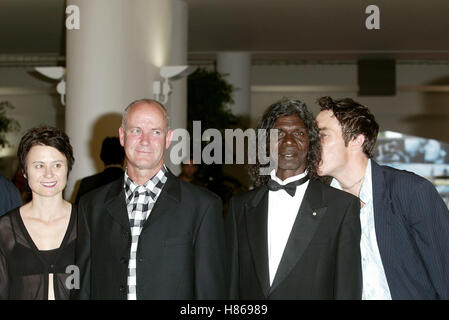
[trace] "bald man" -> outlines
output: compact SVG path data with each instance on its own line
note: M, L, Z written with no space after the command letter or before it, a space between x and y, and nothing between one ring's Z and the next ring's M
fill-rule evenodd
M222 204L219 197L203 188L197 187L174 176L164 164L164 155L170 144L172 132L168 127L167 112L161 104L154 100L142 99L131 103L124 111L122 124L119 130L120 143L125 149L127 168L122 178L81 197L79 207L79 239L77 251L77 263L81 272L80 299L121 299L125 300L148 299L223 299L226 295L226 285L224 267L224 234L222 218Z

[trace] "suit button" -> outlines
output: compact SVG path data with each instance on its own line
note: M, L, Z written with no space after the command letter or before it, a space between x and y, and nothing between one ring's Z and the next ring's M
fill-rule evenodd
M122 285L123 286L120 286L119 290L121 291L119 292L124 292L126 288L124 288L126 287Z
M128 261L126 257L122 256L120 259L120 261L124 264L126 264Z

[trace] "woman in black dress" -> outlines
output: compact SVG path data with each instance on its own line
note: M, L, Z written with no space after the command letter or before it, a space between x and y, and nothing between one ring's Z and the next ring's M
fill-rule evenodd
M68 299L70 294L74 257L76 234L76 215L75 208L68 202L63 199L63 191L66 185L68 175L74 162L72 147L66 134L58 129L50 127L40 127L29 130L22 138L18 150L19 164L32 192L32 201L21 207L12 210L0 218L0 299Z

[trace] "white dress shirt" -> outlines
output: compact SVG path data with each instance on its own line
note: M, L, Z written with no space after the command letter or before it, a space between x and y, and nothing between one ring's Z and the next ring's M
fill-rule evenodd
M268 200L268 221L267 226L268 238L268 254L269 266L270 286L272 285L287 242L309 182L308 181L297 187L295 195L292 198L285 190L273 191L269 191ZM299 175L288 178L283 181L275 175L275 169L270 174L272 179L282 185L304 178L307 172Z
M391 296L377 243L375 227L372 185L371 164L371 160L368 160L367 166L363 183L360 192L360 199L364 204L360 211L361 233L361 241L360 245L363 282L362 300L391 300ZM341 186L337 180L333 179L331 186L341 190Z

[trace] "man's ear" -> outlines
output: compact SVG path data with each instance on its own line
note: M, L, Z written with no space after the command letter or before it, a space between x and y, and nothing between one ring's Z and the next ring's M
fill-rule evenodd
M124 137L125 133L123 128L121 125L119 128L119 137L121 146L124 147Z
M166 137L166 144L165 148L168 149L171 143L173 134L173 130L168 130Z
M353 139L349 142L349 147L356 150L358 149L362 149L365 141L365 136L361 134L358 135Z

